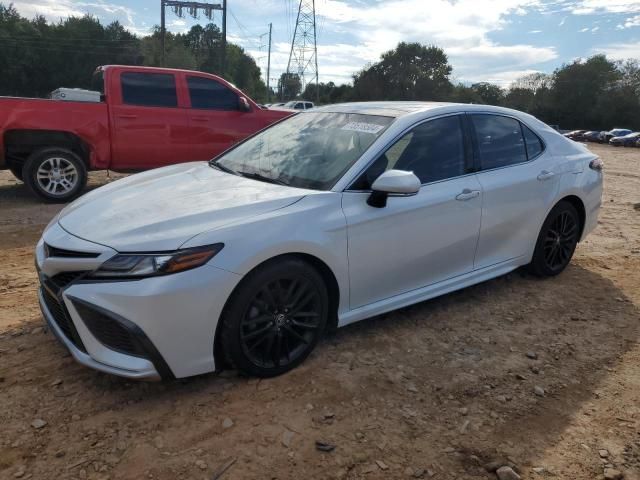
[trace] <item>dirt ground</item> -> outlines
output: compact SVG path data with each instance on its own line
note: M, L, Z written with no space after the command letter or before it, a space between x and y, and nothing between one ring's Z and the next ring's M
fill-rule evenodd
M605 162L605 189L599 227L578 249L571 267L556 279L540 280L519 272L349 327L326 339L300 368L282 377L262 381L240 377L231 372L165 383L137 383L101 374L76 364L51 335L44 332L37 302L32 250L44 226L61 207L39 204L6 171L0 174L0 478L67 479L214 479L226 465L222 479L426 478L447 479L496 479L491 466L510 465L524 478L600 479L607 468L616 470L627 479L640 479L640 150L592 146ZM317 450L317 440L336 446L331 452ZM105 173L92 175L92 186L106 182Z

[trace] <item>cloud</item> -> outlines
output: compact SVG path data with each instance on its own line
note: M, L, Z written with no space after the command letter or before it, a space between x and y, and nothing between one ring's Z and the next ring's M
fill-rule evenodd
M629 28L640 26L640 15L638 15L631 17L627 18L624 24L618 24L616 28L620 30L624 29Z
M609 44L602 47L592 49L592 54L604 54L609 58L615 60L623 60L631 58L640 58L640 42L630 42L628 43L619 43Z
M567 6L567 10L576 15L588 15L600 13L627 13L640 12L640 3L636 0L580 0L582 1L572 2Z
M44 16L48 21L56 22L71 16L79 17L89 14L98 17L101 21L108 22L117 20L124 26L133 33L138 34L148 34L147 28L139 28L136 24L135 18L137 13L129 6L97 0L92 2L67 0L48 0L28 1L20 0L12 2L14 7L18 10L20 14L28 18L38 15Z
M503 29L507 24L507 15L523 15L540 4L537 0L459 0L454 2L447 0L431 0L426 9L424 0L392 0L367 4L350 2L346 0L326 0L316 3L318 16L325 18L328 25L335 25L343 31L348 31L356 40L354 48L345 50L343 46L333 45L328 48L338 48L337 52L348 57L348 61L329 61L329 69L339 71L342 78L347 78L367 63L377 61L381 53L395 47L400 41L417 42L437 45L445 50L455 68L455 76L473 81L480 77L479 71L499 79L499 71L512 72L521 68L555 59L558 55L554 47L539 47L528 45L504 45L491 40L488 34ZM325 58L321 55L323 78L325 77Z

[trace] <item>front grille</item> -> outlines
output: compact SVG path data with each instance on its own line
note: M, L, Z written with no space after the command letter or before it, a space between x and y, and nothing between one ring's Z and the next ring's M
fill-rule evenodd
M71 319L65 306L45 288L41 289L43 295L44 301L55 322L67 339L68 339L79 349L84 352L86 352L86 350Z
M97 258L101 253L87 252L81 252L62 249L45 244L45 251L47 257L72 258Z
M120 322L82 303L74 301L74 306L82 319L84 323L97 340L108 348L129 355L137 356L147 358L146 353L134 335Z
M87 273L86 271L77 271L73 272L69 271L70 272L62 272L57 274L50 278L50 279L59 289L63 289L75 280Z

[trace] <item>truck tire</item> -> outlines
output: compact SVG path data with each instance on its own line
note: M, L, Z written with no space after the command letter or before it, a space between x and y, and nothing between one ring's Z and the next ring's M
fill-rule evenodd
M22 172L23 180L31 192L45 201L52 203L61 203L68 202L81 194L87 182L87 168L83 161L73 152L67 149L59 147L42 148L32 153L24 164Z
M14 177L21 181L23 181L23 177L22 173L23 167L22 165L11 165L8 167L14 176Z

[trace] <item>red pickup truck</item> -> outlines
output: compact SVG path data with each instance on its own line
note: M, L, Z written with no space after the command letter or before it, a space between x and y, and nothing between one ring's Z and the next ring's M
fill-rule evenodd
M241 91L218 76L193 71L127 66L102 66L94 74L94 89L101 91L100 101L89 102L0 97L0 169L9 169L28 186L31 191L45 200L53 202L66 202L80 194L86 183L88 171L102 169L117 171L138 171L186 161L210 159L246 137L291 114L290 112L263 109Z

